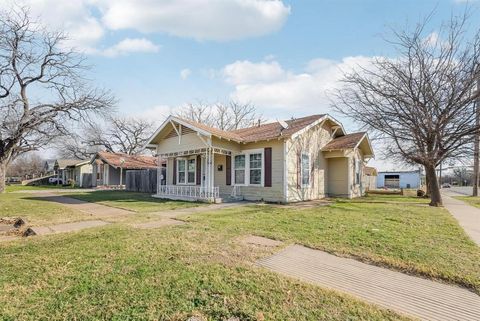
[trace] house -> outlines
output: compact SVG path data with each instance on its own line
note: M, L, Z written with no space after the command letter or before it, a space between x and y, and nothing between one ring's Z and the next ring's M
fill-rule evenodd
M92 171L92 167L88 160L68 159L56 159L53 167L57 177L56 183L63 184L69 184L73 182L74 186L85 187L90 187L90 184L88 182L88 175L91 175Z
M53 159L48 159L50 160L45 160L43 168L43 171L42 171L44 175L48 175L55 174L55 168L54 170L55 162L57 160Z
M415 170L411 171L389 171L379 172L377 178L377 188L390 188L394 189L405 188L411 188L413 189L420 188L421 184L421 175L420 170Z
M90 162L92 166L93 179L92 186L121 186L125 185L126 179L126 170L157 169L157 162L156 157L139 155L132 155L121 153L113 153L105 151L100 151L93 156Z
M374 154L367 134L363 132L347 134L341 123L328 115L314 115L306 117L275 122L232 131L225 131L171 115L150 138L146 148L154 150L160 159L166 162L166 185L158 184L157 193L153 196L161 198L213 201L217 202L224 198L238 198L248 200L262 200L272 202L291 202L318 199L328 196L355 197L363 195L365 189L362 185L365 164Z
M370 190L376 189L378 172L377 173L377 169L373 167L365 166L364 171L364 186L367 191Z

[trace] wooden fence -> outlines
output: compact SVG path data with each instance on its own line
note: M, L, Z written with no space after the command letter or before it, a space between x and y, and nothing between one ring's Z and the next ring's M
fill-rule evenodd
M157 170L153 169L146 170L126 170L126 181L125 186L127 191L139 192L150 193L156 193L157 189Z

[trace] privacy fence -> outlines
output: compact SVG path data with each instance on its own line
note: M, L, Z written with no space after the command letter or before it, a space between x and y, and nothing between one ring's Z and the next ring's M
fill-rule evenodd
M150 169L146 170L126 170L126 181L125 183L127 191L139 192L150 193L156 193L157 189L157 169Z

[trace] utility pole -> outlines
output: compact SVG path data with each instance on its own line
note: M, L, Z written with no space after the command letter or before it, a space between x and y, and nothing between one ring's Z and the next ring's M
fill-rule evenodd
M479 176L480 167L479 169L480 146L480 133L477 133L474 138L474 157L473 180L473 191L472 196L478 196L479 180ZM477 89L476 91L477 95L477 99L475 103L476 125L477 129L480 128L480 77L477 80Z

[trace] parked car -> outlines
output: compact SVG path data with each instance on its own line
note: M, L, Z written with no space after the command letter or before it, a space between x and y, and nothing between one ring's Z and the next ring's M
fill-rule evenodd
M63 184L63 180L60 178L54 177L50 177L48 181L49 181L50 184L58 184L62 185Z
M451 185L447 183L444 183L442 186L442 188L451 188Z

